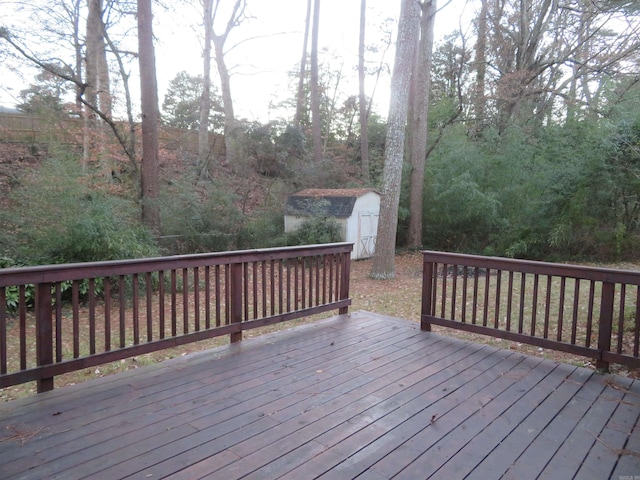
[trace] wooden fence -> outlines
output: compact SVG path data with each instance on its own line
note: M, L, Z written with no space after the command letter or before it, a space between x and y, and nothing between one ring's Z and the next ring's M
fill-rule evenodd
M228 334L233 342L240 341L244 330L333 310L346 313L351 302L349 295L350 256L352 243L318 245L105 262L0 269L0 388L36 380L39 392L53 389L55 376L65 373L171 347Z
M467 255L426 251L422 253L424 258L421 329L429 331L434 324L565 352L596 359L596 367L607 370L610 362L640 368L640 272Z
M0 112L0 142L9 143L21 143L31 145L40 145L54 143L69 145L83 145L82 136L83 122L79 119L52 119L23 114ZM174 150L181 149L196 154L198 153L198 132L165 126L161 126L159 130L159 147ZM217 134L211 134L209 138L212 158L224 158L225 152L224 136ZM108 137L113 134L108 126L103 126ZM128 130L128 125L123 122L121 126L124 132ZM139 125L136 126L139 132Z

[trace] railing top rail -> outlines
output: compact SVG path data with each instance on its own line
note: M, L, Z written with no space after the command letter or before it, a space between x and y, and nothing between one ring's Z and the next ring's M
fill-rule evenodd
M234 263L292 258L317 254L336 253L347 253L352 251L353 243L337 243L283 247L223 252L215 252L209 253L108 261L7 268L0 269L0 287L14 285L43 283L139 273L143 273L180 268L188 268L198 266L210 266Z
M496 257L490 257L467 254L431 251L422 251L424 261L493 269L499 269L509 271L574 278L606 282L640 285L640 271L609 268L591 266L573 265L536 261Z

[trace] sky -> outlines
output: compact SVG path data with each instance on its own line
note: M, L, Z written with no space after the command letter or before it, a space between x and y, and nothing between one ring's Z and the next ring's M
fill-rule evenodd
M248 0L249 12L252 18L234 29L226 45L233 48L227 55L227 66L232 69L231 87L237 116L252 120L269 121L273 114L268 105L292 96L289 75L299 62L301 55L307 2L303 0ZM177 6L170 11L154 7L154 31L156 38L156 61L159 89L159 103L163 102L167 87L178 72L183 71L196 75L202 73L200 9L198 1L193 1L194 6ZM349 94L357 94L356 73L360 7L359 0L321 0L319 44L339 59L337 64L343 63L342 90ZM367 44L379 42L381 21L389 17L397 20L400 8L400 0L367 0ZM32 79L35 71L28 72L20 78L0 66L0 105L10 107L16 104L17 95ZM462 16L472 10L464 0L454 0L441 10L436 18L436 40L456 28ZM386 111L388 100L389 78L385 77L374 95L375 110L382 114ZM132 77L131 82L134 98L139 90L139 80ZM384 58L390 67L393 63L393 49ZM379 62L380 56L366 54L369 60ZM212 61L212 78L217 82L217 72ZM374 82L367 80L369 96ZM439 4L444 5L446 0L440 0Z
M238 27L229 38L228 45L233 45L241 38L252 38L230 51L228 66L234 68L231 81L235 107L238 115L251 120L269 121L270 117L269 103L292 95L288 73L298 65L301 58L307 2L303 0L249 0L249 10L254 19ZM340 58L343 65L342 89L350 94L358 94L356 66L358 61L358 45L360 6L360 0L321 0L319 45ZM169 44L161 41L157 48L164 53L158 56L159 85L162 90L179 70L195 74L201 73L201 45L194 43L193 24L189 19L197 16L199 12L185 11L180 20L172 13L165 24L165 17L159 18L160 29L172 31L174 41ZM381 36L380 26L385 18L393 18L395 27L400 10L400 0L367 0L367 27L365 43L378 43ZM461 17L472 10L464 0L453 0L438 13L436 24L436 38L440 38L457 27ZM388 107L389 87L389 77L384 77L375 92L374 101L378 113L384 113ZM393 64L393 48L386 53L385 61L391 68ZM366 54L367 59L376 64L381 56ZM368 95L372 93L373 79L367 79ZM211 78L216 78L217 72L213 66ZM439 5L446 5L446 0L440 0ZM395 42L395 30L391 39Z

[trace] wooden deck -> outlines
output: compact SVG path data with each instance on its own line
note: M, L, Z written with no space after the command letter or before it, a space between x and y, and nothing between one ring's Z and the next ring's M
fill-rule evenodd
M46 479L200 479L381 479L460 478L565 479L639 478L640 474L640 383L538 358L420 331L418 323L358 312L200 353L0 405L0 479Z

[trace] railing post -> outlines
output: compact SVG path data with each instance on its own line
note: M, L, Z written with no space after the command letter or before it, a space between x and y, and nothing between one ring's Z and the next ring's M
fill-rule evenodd
M230 265L230 306L231 324L235 323L240 324L242 321L242 289L243 281L242 283L243 272L242 263L234 263ZM242 341L242 331L230 333L230 339L231 343L236 343Z
M432 307L433 271L433 262L430 262L425 259L423 262L422 296L421 321L421 331L431 331L431 324L424 320L424 315L431 315Z
M36 320L36 340L37 366L43 366L53 364L53 339L52 316L52 306L51 283L41 283L36 285L36 296L35 300ZM54 377L38 378L37 385L37 393L53 390L54 386Z
M340 294L339 299L344 300L349 298L350 290L350 252L342 254L342 263L340 287ZM348 313L348 306L340 308L338 313L341 315Z
M599 321L598 348L600 352L600 357L596 361L596 369L609 372L609 362L601 359L604 352L609 352L611 347L611 340L613 319L615 284L610 282L602 282L601 303Z

